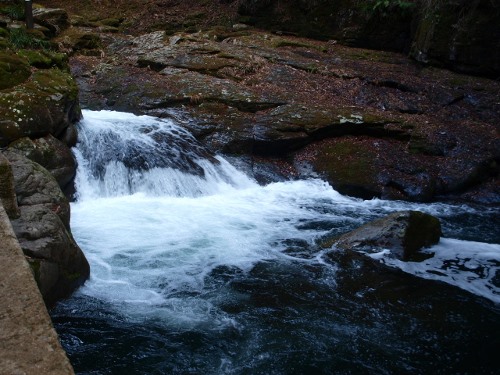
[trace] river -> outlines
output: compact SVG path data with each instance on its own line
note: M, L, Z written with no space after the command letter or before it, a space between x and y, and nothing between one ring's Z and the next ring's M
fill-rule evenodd
M210 154L185 130L168 120L109 111L85 111L79 126L79 142L74 152L78 162L76 202L72 203L72 232L91 264L91 277L77 293L51 311L51 316L77 374L292 374L493 373L498 369L496 357L500 342L500 234L498 208L440 203L426 204L379 200L361 200L341 195L320 179L275 182L261 186L220 156ZM355 228L368 221L397 210L418 209L441 218L444 239L426 251L435 255L421 263L396 261L385 252L352 260L319 245L327 239ZM377 269L372 260L393 267Z

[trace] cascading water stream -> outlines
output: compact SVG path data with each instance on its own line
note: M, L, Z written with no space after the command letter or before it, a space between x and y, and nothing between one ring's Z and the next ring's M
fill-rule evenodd
M371 368L383 373L391 373L392 369L414 369L432 357L432 348L426 346L440 331L424 319L413 317L396 318L401 312L393 305L370 304L359 298L369 294L370 284L351 295L343 289L342 266L326 258L328 250L316 246L319 239L348 231L371 219L400 209L417 209L439 216L443 221L446 238L430 250L436 255L423 263L401 263L381 253L376 255L380 260L423 278L440 280L455 286L445 288L437 284L436 290L466 290L494 302L494 306L500 302L500 245L474 241L498 242L499 234L494 221L499 210L442 204L415 204L377 200L364 201L343 196L319 179L283 182L260 186L219 156L210 155L188 132L169 121L123 113L85 111L75 152L78 161L77 200L72 206L72 232L91 263L92 277L73 298L59 305L53 313L55 324L78 372L120 373L127 368L132 373L302 373L313 370L319 373L366 371ZM479 306L473 313L489 322L498 318L498 310ZM454 338L434 338L445 350L456 350ZM422 331L421 339L401 329L400 325ZM464 324L472 313L465 311L457 319L457 325ZM411 350L405 346L420 345L423 349L411 359ZM469 229L465 228L460 216L469 218ZM452 318L442 326L455 328ZM94 358L104 350L107 357ZM132 358L124 364L120 360L127 356ZM357 356L371 352L365 359ZM444 297L443 303L454 304ZM477 338L467 336L472 343Z

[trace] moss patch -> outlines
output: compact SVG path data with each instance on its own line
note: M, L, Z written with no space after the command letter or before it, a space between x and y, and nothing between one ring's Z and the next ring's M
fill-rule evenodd
M316 154L312 163L315 170L325 175L334 188L343 193L369 199L375 196L380 196L380 188L377 183L377 157L376 153L364 144L351 137L344 137L339 139L331 139L314 145L314 150Z
M69 71L68 58L66 54L59 53L43 50L19 50L18 55L23 57L28 60L29 64L37 68L44 69L55 67L57 67L64 70Z
M24 58L16 55L10 52L5 51L0 53L0 90L11 88L24 82L29 78L31 74L31 70L28 61Z
M37 70L33 75L31 81L26 86L27 91L28 89L35 88L47 94L51 100L58 101L58 97L66 96L69 100L76 100L78 97L78 87L73 79L71 75L58 69Z

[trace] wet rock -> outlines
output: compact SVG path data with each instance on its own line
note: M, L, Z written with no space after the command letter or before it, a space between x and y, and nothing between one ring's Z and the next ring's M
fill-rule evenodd
M122 110L173 118L191 131L213 151L256 157L292 159L297 170L306 172L302 176L321 176L342 193L369 199L375 197L416 201L430 201L449 195L456 196L498 177L498 171L493 166L499 159L500 146L496 126L500 105L496 99L500 86L492 80L469 77L442 70L417 66L403 55L387 52L347 48L333 42L327 43L271 34L250 29L243 34L224 30L211 30L193 34L179 33L167 37L162 31L138 37L111 36L106 59L81 57L73 58L73 72L77 75L82 91L82 100L88 108Z
M20 212L20 216L12 221L12 225L23 251L31 265L41 292L47 305L51 305L59 299L69 295L89 277L89 265L82 252L74 240L69 229L69 204L53 176L40 165L13 151L6 151L5 155L12 165L16 194Z
M51 135L47 136L33 140L25 137L15 141L9 145L9 148L17 150L29 159L39 164L49 171L54 177L62 190L74 179L76 168L76 162L73 155L68 147L63 143Z
M349 135L360 135L387 136L409 138L408 133L405 129L391 128L386 125L392 122L398 122L389 118L385 118L372 114L361 108L352 107L344 108L312 107L293 103L280 106L264 113L255 116L254 135L255 143L254 152L261 154L282 154L293 151L314 141L319 139Z
M394 257L405 261L412 260L425 259L417 252L421 249L435 244L439 241L441 234L441 228L439 220L431 215L416 211L404 211L391 214L386 217L370 222L355 230L343 235L335 242L334 246L339 249L369 252L378 252L388 248Z
M11 222L22 249L32 268L41 293L47 305L51 306L58 300L68 296L84 283L88 277L90 270L87 260L58 215L50 208L44 205L33 205L29 206L20 206L21 216Z
M19 206L42 205L46 205L54 211L59 217L64 225L69 229L70 209L68 201L62 192L56 180L47 170L37 163L30 160L24 156L19 151L9 150L4 152L4 155L9 161L11 165L15 183L15 188L17 200Z
M63 132L59 138L67 147L71 147L70 148L75 146L78 140L78 131L75 125L74 124L70 124Z

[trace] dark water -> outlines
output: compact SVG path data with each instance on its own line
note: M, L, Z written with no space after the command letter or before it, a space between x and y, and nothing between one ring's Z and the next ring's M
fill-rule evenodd
M98 197L96 185L106 191L107 177L113 182L128 177L118 163L99 167L99 176L85 175L86 159L79 159L79 201L73 205L72 227L75 237L91 262L92 279L69 300L61 302L51 312L52 319L76 372L82 374L489 374L498 373L500 340L500 245L500 234L498 208L458 206L444 204L420 205L401 202L363 201L342 197L319 181L283 183L261 187L240 177L221 161L217 168L224 168L224 180L215 178L197 186L196 194L151 197L126 191L119 196ZM316 246L323 239L345 232L373 219L401 209L418 209L440 216L445 237L456 239L445 243L432 259L438 259L418 277L361 254L349 254ZM163 170L149 175L141 174L139 187L154 184L154 178L201 183L197 180L181 180L175 172ZM212 174L204 165L197 164L195 176ZM128 127L136 119L121 115ZM444 281L429 280L437 274Z
M52 318L77 373L86 374L201 374L233 373L238 374L372 373L494 373L497 368L497 352L499 347L500 317L498 309L490 302L440 283L399 275L372 275L367 271L348 269L345 276L336 276L336 286L332 286L329 267L304 267L301 263L278 264L272 262L258 264L248 275L229 269L216 270L209 278L205 294L218 294L220 302L217 306L233 323L219 327L201 324L188 329L172 327L156 319L137 320L117 312L105 303L82 295L59 305L52 313Z

